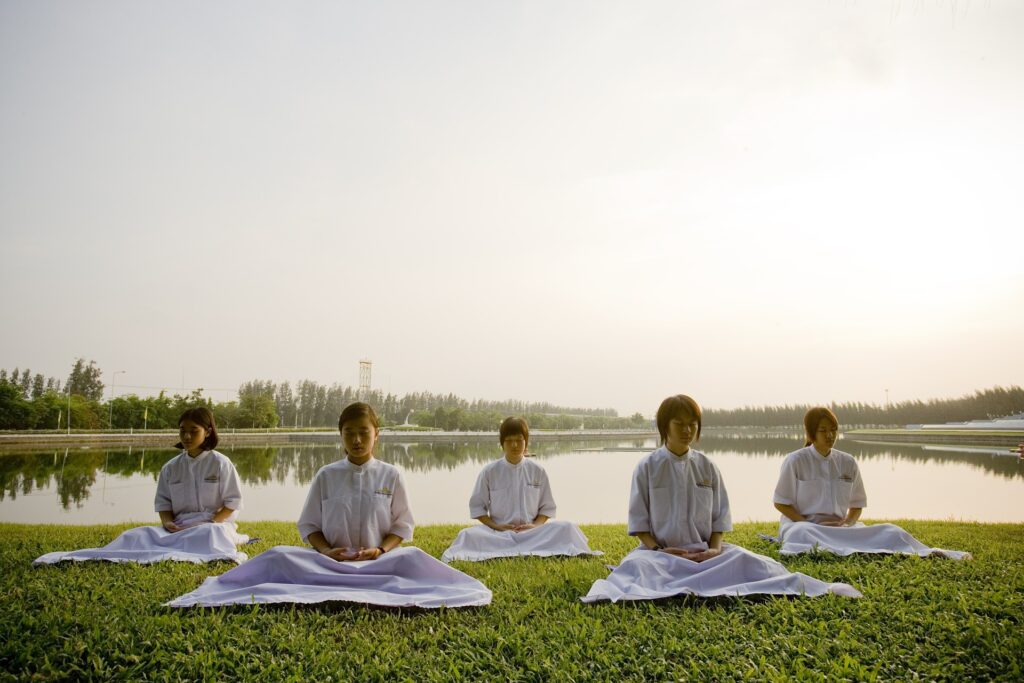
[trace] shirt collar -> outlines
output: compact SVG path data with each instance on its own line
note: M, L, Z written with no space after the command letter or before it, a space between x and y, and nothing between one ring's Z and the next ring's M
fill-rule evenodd
M663 451L667 458L675 462L685 462L690 459L694 449L691 446L684 455L678 455L667 448L667 445L661 445L658 450Z

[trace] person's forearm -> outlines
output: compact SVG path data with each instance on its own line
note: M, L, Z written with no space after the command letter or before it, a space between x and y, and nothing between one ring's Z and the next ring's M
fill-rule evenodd
M796 522L807 521L806 519L794 506L780 503L774 503L775 508L792 521Z
M322 553L332 548L321 531L314 531L308 535L307 540L311 546L319 552Z
M634 535L649 549L653 550L661 546L660 545L654 535L648 532L640 532Z
M860 517L862 512L862 508L849 508L849 509L845 518L843 521L843 524L849 526L856 524Z
M225 521L236 511L232 509L225 506L219 509L213 516L212 521L215 523L219 523Z
M399 535L389 533L382 541L380 546L386 553L400 546L403 540Z
M723 532L713 532L710 537L708 543L710 549L721 550L722 539L723 537Z
M175 518L175 514L171 511L160 511L159 513L161 524L165 526L169 523L173 523Z
M546 523L549 519L548 515L538 514L533 520L533 524L540 525Z
M482 515L482 516L475 518L480 522L486 526L494 530L503 530L493 520L489 515Z

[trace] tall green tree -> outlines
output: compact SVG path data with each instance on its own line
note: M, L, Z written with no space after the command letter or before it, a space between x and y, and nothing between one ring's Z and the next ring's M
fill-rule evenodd
M239 390L239 414L238 419L242 422L241 426L256 428L276 427L278 423L278 417L275 407L273 382L256 380L242 385Z
M66 390L73 395L78 395L97 402L102 401L104 385L100 378L102 374L95 361L86 362L80 356L76 361L65 385Z
M26 429L31 427L32 407L30 403L24 399L20 387L9 382L1 382L0 387L0 429Z

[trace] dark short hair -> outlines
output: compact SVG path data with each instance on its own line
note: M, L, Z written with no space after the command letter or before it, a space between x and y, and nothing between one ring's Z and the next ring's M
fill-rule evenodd
M828 419L838 431L839 424L838 420L834 412L830 408L819 406L810 409L805 413L804 420L805 431L806 435L805 440L805 447L811 445L820 423L824 419Z
M529 429L527 421L520 417L507 417L502 422L499 429L499 442L502 446L506 438L510 436L517 435L522 435L528 444L529 438Z
M687 395L679 394L667 398L661 403L656 415L656 422L661 439L661 444L666 444L669 422L681 414L696 420L698 425L695 441L699 441L702 427L702 411L696 401Z
M380 426L379 420L374 410L369 404L362 402L355 402L345 407L340 415L338 424L339 432L343 429L344 424L348 421L364 417L368 417L375 428L379 430Z
M183 412L178 421L179 428L186 419L204 428L207 432L207 436L201 445L204 450L211 450L215 448L219 442L214 416L210 409L205 406L199 406L188 409ZM177 448L184 448L183 443L179 442L174 446Z

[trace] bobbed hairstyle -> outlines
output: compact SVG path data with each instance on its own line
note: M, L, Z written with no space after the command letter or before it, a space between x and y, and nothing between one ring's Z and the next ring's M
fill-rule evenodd
M338 424L339 432L343 429L344 424L348 421L364 417L368 417L374 428L379 430L380 426L379 420L374 410L369 404L362 402L354 402L345 407L340 415Z
M201 446L205 450L211 450L215 448L219 442L214 416L210 409L205 406L199 406L185 410L178 420L179 428L186 419L202 427L207 431L207 435ZM179 441L175 444L175 448L184 448L183 443Z
M660 405L656 415L656 422L660 436L662 445L666 444L669 424L672 419L681 415L687 418L696 420L698 425L695 441L699 441L702 427L702 412L698 403L688 395L678 394L666 398Z
M528 444L529 438L529 428L525 419L518 417L507 417L502 422L499 429L499 444L503 445L505 440L510 436L521 435Z
M805 435L805 447L811 445L816 434L821 421L825 419L829 420L834 428L838 429L839 425L838 420L834 412L830 408L819 406L810 409L806 412L804 417Z

